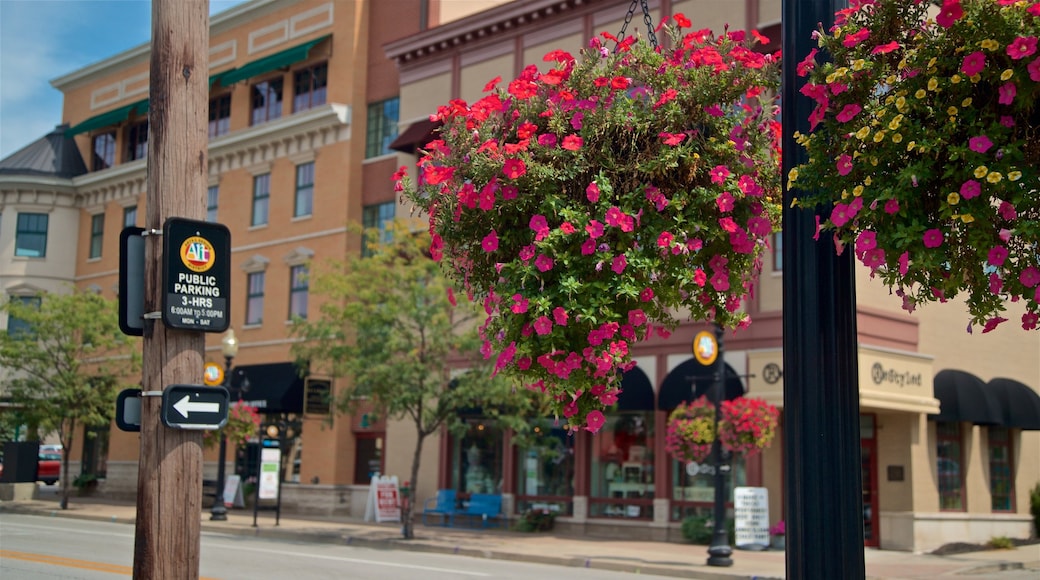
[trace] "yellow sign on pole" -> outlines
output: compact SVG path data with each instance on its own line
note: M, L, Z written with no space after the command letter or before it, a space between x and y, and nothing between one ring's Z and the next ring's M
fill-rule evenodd
M709 331L700 331L694 338L692 344L692 350L695 357L702 365L707 366L713 365L718 355L718 343L713 333Z
M223 384L224 376L224 371L217 363L207 362L204 368L204 372L203 381L206 386L219 386Z

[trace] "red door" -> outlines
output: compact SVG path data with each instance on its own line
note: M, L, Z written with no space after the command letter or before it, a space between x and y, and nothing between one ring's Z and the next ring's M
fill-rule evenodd
M860 414L861 445L862 503L864 525L864 546L879 547L877 476L876 414Z

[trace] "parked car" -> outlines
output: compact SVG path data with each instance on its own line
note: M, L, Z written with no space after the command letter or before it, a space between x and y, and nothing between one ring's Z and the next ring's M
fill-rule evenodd
M48 485L53 485L58 482L60 475L62 456L60 451L46 450L42 450L42 446L38 456L38 464L37 479Z

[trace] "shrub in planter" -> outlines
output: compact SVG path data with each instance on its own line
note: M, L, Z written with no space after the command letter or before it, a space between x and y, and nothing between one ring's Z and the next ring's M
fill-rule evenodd
M551 531L554 526L556 513L548 510L543 510L529 509L522 513L514 527L517 531L526 532L538 532Z
M814 50L796 67L808 79L801 91L817 103L810 116L811 135L795 135L810 159L789 173L789 184L801 190L800 206L832 205L833 210L820 226L832 232L839 247L848 246L864 264L903 300L904 309L912 311L919 305L966 294L971 323L987 332L1006 320L1002 315L1007 301L1023 301L1026 311L1019 321L1024 329L1037 329L1040 316L1040 128L1040 54L1036 51L1040 29L1040 2L1007 0L944 0L936 17L928 17L932 2L921 0L852 0L848 9L838 12L835 27L818 33L820 52Z
M613 51L595 38L579 58L558 49L545 56L552 68L544 73L532 64L502 89L499 78L488 83L485 96L473 104L453 100L433 117L444 122L439 138L429 144L419 162L418 184L405 177L405 167L396 174L405 196L429 216L433 255L465 291L483 302L487 318L482 328L485 356L495 358L495 371L512 374L530 388L549 393L570 427L598 431L604 423L603 409L616 402L621 372L633 366L629 345L657 334L664 336L678 323L675 312L734 328L751 322L739 306L753 287L763 251L779 219L778 125L768 95L778 87L777 63L771 56L754 52L742 32L729 32L716 39L708 30L681 34L691 21L676 13L670 49L659 49L628 36Z

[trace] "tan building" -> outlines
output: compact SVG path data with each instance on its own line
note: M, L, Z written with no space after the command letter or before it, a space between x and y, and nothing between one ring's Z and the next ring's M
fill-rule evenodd
M1021 400L1040 408L1040 333L1023 331L1010 322L991 333L965 333L968 318L963 304L930 305L909 316L885 289L860 268L857 281L860 396L866 545L890 549L924 551L952 541L986 542L993 536L1025 537L1030 534L1029 491L1040 479L1040 409L1027 417L1010 401ZM704 372L690 354L691 338L706 326L692 323L681 326L668 341L655 340L632 347L638 366L626 374L618 406L601 433L567 436L557 429L555 448L517 449L503 432L481 417L469 417L472 427L464 437L443 437L439 486L461 492L501 492L508 512L516 515L531 507L559 510L558 527L586 534L678 540L681 520L689 514L710 513L715 488L704 466L678 464L664 453L664 426L669 409L708 388L700 382L693 393L689 384ZM494 77L515 78L526 64L545 66L541 57L554 48L577 53L587 40L602 31L617 34L623 24L628 3L588 0L517 0L390 43L385 48L401 70L401 135L393 146L409 154L432 138L429 115L451 99L478 100L486 83ZM782 320L782 267L778 240L748 309L754 322L748 330L726 335L727 397L747 392L783 407ZM681 12L693 20L693 29L757 29L772 40L767 50L779 48L780 0L650 0L653 21ZM771 523L783 518L783 444L778 441L766 454L735 465L732 484L768 488ZM647 35L638 7L627 32ZM971 398L984 402L985 414L977 414ZM1018 304L1008 304L1013 322Z

